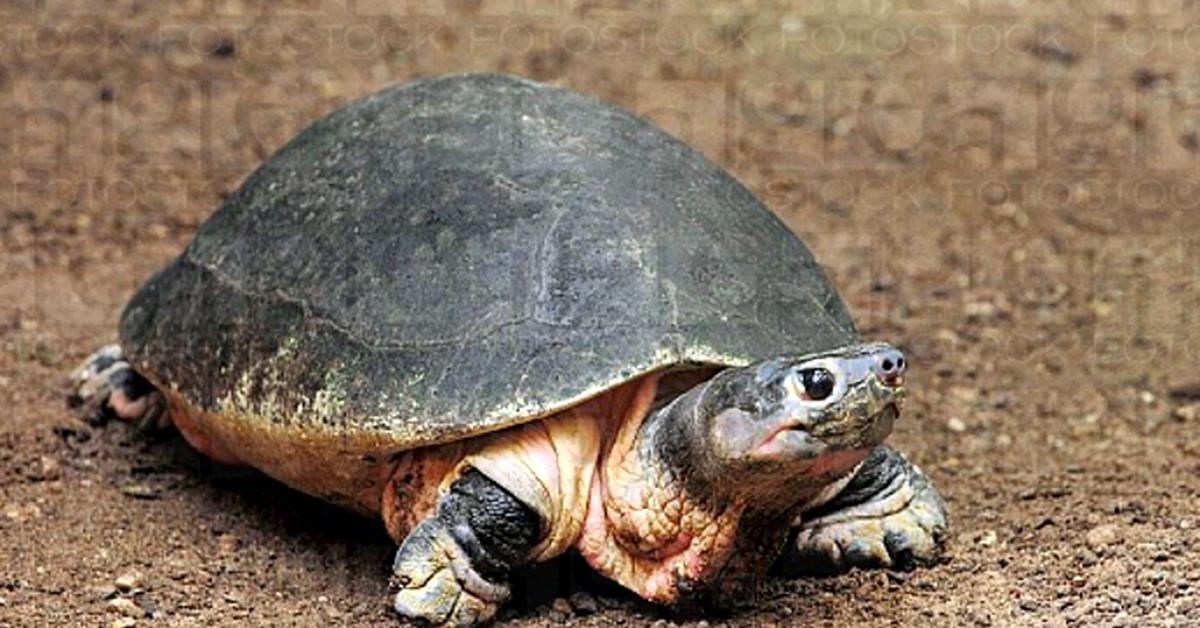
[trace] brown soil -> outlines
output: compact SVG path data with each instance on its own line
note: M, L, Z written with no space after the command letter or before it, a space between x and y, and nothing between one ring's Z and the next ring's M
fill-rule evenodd
M893 439L939 483L954 517L947 564L909 574L861 572L834 579L775 583L739 612L705 621L741 625L1200 625L1200 441L1196 408L1177 398L1198 381L1198 140L1197 8L1182 2L1031 2L1022 16L1003 2L833 2L759 8L744 2L659 3L637 12L622 2L340 2L321 0L280 3L21 0L0 6L0 178L0 397L8 401L0 432L0 626L104 625L138 613L137 625L394 625L384 603L391 546L378 525L315 502L250 472L213 467L175 439L153 442L122 426L88 429L64 411L62 374L99 344L111 341L120 307L141 280L179 251L219 198L303 124L347 100L416 75L467 69L503 70L568 85L640 111L700 148L752 187L800 233L828 268L868 335L896 341L911 357L913 402ZM597 584L569 563L529 573L508 625L637 625L698 619L671 617ZM554 601L582 588L600 605L598 613Z

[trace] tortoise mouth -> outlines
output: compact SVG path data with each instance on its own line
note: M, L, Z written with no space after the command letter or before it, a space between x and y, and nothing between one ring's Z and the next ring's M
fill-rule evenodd
M810 430L816 438L822 441L837 441L847 437L852 437L856 433L866 436L873 433L882 428L885 435L889 433L899 415L899 408L896 402L889 402L880 410L874 414L864 417L853 416L820 424Z
M899 415L899 408L896 402L888 402L877 412L865 418L852 416L814 424L808 416L800 416L781 425L767 436L755 450L759 456L774 458L791 457L812 458L836 451L874 446L882 442L891 431L895 421Z

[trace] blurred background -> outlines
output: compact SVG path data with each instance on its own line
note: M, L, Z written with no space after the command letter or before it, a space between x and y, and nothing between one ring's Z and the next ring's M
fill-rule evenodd
M178 253L213 207L291 135L334 107L396 82L449 71L500 71L567 86L636 111L690 143L749 186L805 240L828 270L866 335L895 342L911 357L911 402L892 439L940 485L954 519L948 563L911 574L870 573L769 585L750 607L708 624L1004 626L1008 625L1185 626L1200 621L1200 415L1198 243L1200 208L1200 7L1189 0L828 0L811 2L514 0L145 1L9 0L0 6L0 397L7 405L0 421L0 625L395 625L384 604L391 545L377 525L309 500L252 473L214 468L174 439L154 443L122 426L89 429L64 411L63 374L97 346L114 340L119 309L143 279ZM502 616L508 625L696 625L600 587L580 585L569 564L530 575L522 603Z

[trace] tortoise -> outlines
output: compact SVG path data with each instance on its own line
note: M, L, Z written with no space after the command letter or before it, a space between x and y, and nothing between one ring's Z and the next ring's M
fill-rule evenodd
M513 568L575 550L598 572L654 603L705 608L733 601L769 573L787 577L873 566L904 569L938 560L946 527L943 502L922 471L884 443L904 403L906 362L899 349L862 339L842 301L806 246L740 183L687 145L622 109L568 90L505 75L469 74L426 78L388 88L315 121L259 167L207 220L180 256L142 285L120 316L119 343L99 349L73 375L72 402L91 418L115 417L149 430L174 426L192 446L221 463L250 465L296 489L381 518L396 543L393 607L403 616L444 626L486 622L508 596Z

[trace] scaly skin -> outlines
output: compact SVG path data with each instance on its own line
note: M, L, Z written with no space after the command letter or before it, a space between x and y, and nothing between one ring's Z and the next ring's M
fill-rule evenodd
M649 600L662 603L672 603L682 582L702 580L705 575L726 562L737 538L739 520L746 507L740 499L717 504L693 495L658 461L645 459L631 452L613 451L592 486L586 523L577 548L596 570Z

